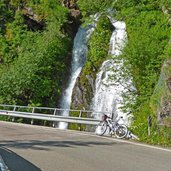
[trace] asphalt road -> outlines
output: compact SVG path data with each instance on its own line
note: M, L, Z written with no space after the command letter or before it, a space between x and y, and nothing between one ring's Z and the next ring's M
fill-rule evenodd
M148 146L141 144L135 144L129 141L122 141L108 137L101 137L91 134L72 131L59 130L54 128L50 128L44 127L2 122L0 122L0 155L2 156L3 160L8 167L10 171L171 171L171 150Z

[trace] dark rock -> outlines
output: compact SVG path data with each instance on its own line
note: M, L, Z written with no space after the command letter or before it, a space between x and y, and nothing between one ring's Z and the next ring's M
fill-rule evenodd
M45 25L42 21L40 22L38 22L35 20L26 15L24 15L25 24L27 25L29 31L30 30L35 31L39 30L43 30L43 29Z
M84 109L89 110L90 108L91 99L92 99L94 91L94 85L93 81L94 82L91 76L90 75L88 76L89 75L86 76L87 80L86 84L83 84L80 79L82 75L80 73L80 77L77 78L76 84L73 90L72 101L72 108L77 109Z
M39 30L43 30L45 26L45 24L40 16L39 16L33 12L32 8L27 7L23 7L22 11L24 18L25 23L27 26L29 30L35 31Z
M68 18L69 22L64 25L63 28L65 32L69 33L69 35L73 38L74 38L76 34L81 23L80 18L81 20L81 15L80 11L77 6L76 2L78 1L76 0L63 0L62 2L64 6L68 8L70 11Z
M64 6L70 9L77 9L77 3L76 5L77 0L63 0L62 2Z

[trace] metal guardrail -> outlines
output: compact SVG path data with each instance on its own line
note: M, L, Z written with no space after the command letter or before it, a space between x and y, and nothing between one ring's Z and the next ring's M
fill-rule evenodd
M91 125L97 125L99 121L98 119L88 118L74 117L70 117L54 115L42 114L36 113L22 112L10 111L4 110L0 110L0 115L15 117L26 118L42 120L51 121L72 123L84 124Z
M7 116L9 116L13 118L13 122L15 117L22 118L27 118L31 119L31 124L33 124L33 120L35 119L48 121L57 122L62 122L73 123L91 125L96 125L98 124L100 120L99 119L83 117L82 115L86 113L87 115L95 112L94 111L80 110L61 109L57 108L38 107L19 106L17 105L8 105L0 104L0 115ZM75 112L77 112L79 116L77 117L68 116L64 116L56 115L62 111ZM102 114L102 112L96 112L94 113L100 114ZM39 110L40 110L40 114L39 112L34 112Z

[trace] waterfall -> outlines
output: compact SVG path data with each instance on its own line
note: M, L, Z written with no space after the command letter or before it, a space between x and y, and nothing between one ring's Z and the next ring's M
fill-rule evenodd
M113 32L110 40L109 55L112 55L112 59L103 62L99 72L96 77L95 86L95 91L91 106L92 110L95 111L103 112L111 116L114 114L114 116L112 117L123 116L124 120L128 119L127 118L126 114L122 113L121 107L123 107L123 99L122 95L127 92L130 87L131 87L132 83L130 78L126 79L122 77L125 73L123 71L124 63L123 59L119 59L118 57L121 53L124 46L127 41L126 25L125 23L120 21L116 21L109 17L113 26L115 28ZM92 115L96 118L101 118L101 114L98 114L94 112Z
M60 114L63 116L68 116L71 102L72 95L72 91L74 87L76 80L80 73L86 61L87 53L88 51L87 42L93 32L96 25L96 23L99 17L99 15L98 14L93 17L94 19L93 23L91 24L86 28L84 28L80 27L78 31L74 40L74 44L72 54L71 70L71 74L69 79L68 86L64 92L62 97L60 106L62 109L66 109L65 111ZM68 124L64 122L59 122L58 127L58 128L62 129L66 129L68 126Z
M97 75L95 83L95 91L94 96L92 100L91 107L93 111L96 111L100 113L103 112L110 114L114 113L116 116L121 115L126 118L126 114L125 116L121 109L123 105L123 100L122 95L130 89L130 85L133 85L130 78L127 79L123 78L124 73L122 69L124 66L124 60L117 58L121 53L126 41L127 41L126 24L120 21L116 21L109 17L111 22L115 28L113 32L110 40L109 55L113 55L113 58L108 60L103 63L98 74ZM84 28L80 27L78 31L74 40L74 44L73 48L71 66L71 72L70 77L68 81L68 85L63 94L60 105L60 109L61 108L66 110L61 113L62 116L68 116L72 97L72 91L74 87L76 80L80 73L86 61L88 49L87 42L93 32L100 15L96 14L93 18L94 18L93 23L88 25L88 27ZM58 128L62 129L66 129L68 127L68 123L63 122L59 122ZM97 118L101 118L101 114L97 114L94 112L92 115Z

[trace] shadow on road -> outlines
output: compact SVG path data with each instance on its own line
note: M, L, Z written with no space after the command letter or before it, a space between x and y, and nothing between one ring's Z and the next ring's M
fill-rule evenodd
M98 145L104 146L105 145L109 146L117 143L113 142L106 142L88 141L47 141L31 140L27 141L21 140L16 140L14 141L0 141L0 147L12 147L20 149L27 149L42 150L46 150L46 151L50 150L51 147L68 147L75 148L73 147L83 146L92 147L93 145L97 146Z
M10 171L41 171L40 169L28 161L18 155L12 151L6 148L2 147L0 147L0 153L5 163Z

